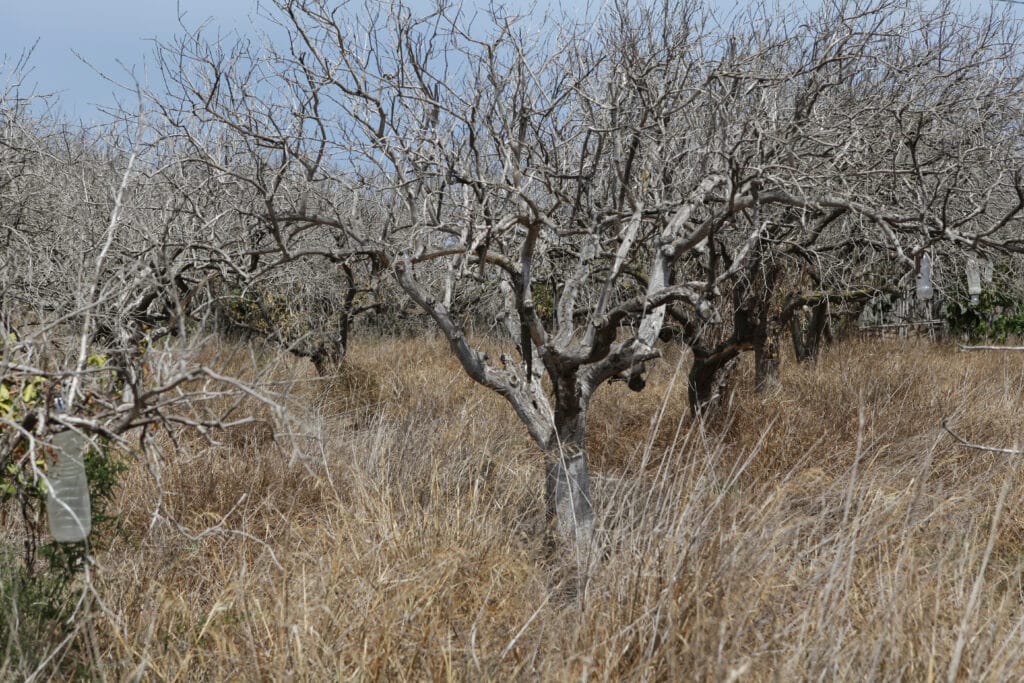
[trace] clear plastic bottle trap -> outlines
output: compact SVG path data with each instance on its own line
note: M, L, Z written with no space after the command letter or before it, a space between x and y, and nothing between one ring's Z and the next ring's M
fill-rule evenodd
M981 280L981 269L977 258L972 256L968 258L966 269L968 288L968 293L970 297L970 306L978 306L980 303L980 295L982 291Z
M928 254L924 253L921 258L917 275L916 288L916 292L917 298L923 301L931 300L934 292L931 275L931 260Z
M51 441L57 460L48 470L47 517L51 535L58 543L73 543L85 541L91 529L91 510L88 485L83 459L89 446L89 439L77 432L69 429L55 434Z

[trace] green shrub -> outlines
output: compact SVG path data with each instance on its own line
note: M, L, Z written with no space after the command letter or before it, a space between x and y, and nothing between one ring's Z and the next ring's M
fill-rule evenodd
M962 334L975 341L991 341L1004 344L1009 336L1024 336L1024 299L1010 288L996 286L987 288L980 294L978 305L971 305L966 291L958 292L948 300L944 312L944 316L952 332Z

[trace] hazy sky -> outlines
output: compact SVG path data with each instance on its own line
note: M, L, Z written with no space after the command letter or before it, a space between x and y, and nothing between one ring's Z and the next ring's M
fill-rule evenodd
M134 66L141 79L145 78L144 62L152 53L152 39L167 40L179 31L178 12L183 13L187 25L196 25L208 19L225 30L249 31L250 16L255 14L257 0L0 0L0 50L8 63L18 58L22 51L36 44L30 63L33 69L27 81L36 84L39 92L60 91L62 107L68 114L88 119L95 115L94 105L111 103L114 86L102 78L97 70L123 79L126 67Z
M252 20L262 23L257 14L257 0L0 0L0 55L9 63L36 42L31 62L33 70L28 79L28 84L36 84L39 92L60 92L63 111L73 117L88 120L96 116L95 104L111 104L114 86L104 80L97 70L122 79L126 70L118 63L134 68L140 80L145 81L145 63L152 51L152 39L167 40L180 30L178 15L183 14L186 25L195 26L207 20L224 32L251 32ZM746 0L709 0L709 5L725 12L745 4ZM987 5L990 0L961 0L965 6ZM795 6L816 5L819 0L792 0ZM1015 13L1024 17L1023 6L1016 6ZM555 0L538 3L542 6L557 5ZM565 0L565 7L575 7L577 3ZM93 65L83 64L76 53ZM786 6L786 0L777 0L780 6Z

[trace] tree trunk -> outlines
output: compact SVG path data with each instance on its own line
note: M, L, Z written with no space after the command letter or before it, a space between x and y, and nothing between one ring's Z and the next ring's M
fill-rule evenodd
M316 349L310 356L319 377L323 377L336 374L343 363L345 352L345 348L343 344L332 342L326 342L319 345Z
M729 377L738 357L740 350L740 346L731 344L713 353L698 346L691 349L693 353L693 361L688 378L688 399L691 414L706 416L711 413L720 401L725 392Z
M762 277L753 279L757 286L753 288L755 293L756 323L753 338L753 344L755 355L755 389L757 393L762 394L772 391L779 386L779 352L778 348L780 322L777 317L772 315L771 307L774 293L776 278L778 271L777 267L762 268Z
M354 289L350 287L334 336L319 340L310 356L319 377L323 377L337 373L343 363L347 349L349 333L352 320L352 306L354 294Z
M827 340L829 327L828 306L827 300L822 300L810 308L810 315L805 324L798 309L790 319L790 329L796 359L800 362L811 362L816 361L822 346L822 342Z
M759 394L767 393L775 389L779 384L779 360L777 335L773 333L770 328L764 330L763 334L759 334L754 346L755 358L755 389Z
M557 438L548 450L545 493L548 524L562 541L577 550L577 558L587 557L592 549L594 514L591 499L586 449L584 441L586 412L584 406L574 408L556 407L555 415Z

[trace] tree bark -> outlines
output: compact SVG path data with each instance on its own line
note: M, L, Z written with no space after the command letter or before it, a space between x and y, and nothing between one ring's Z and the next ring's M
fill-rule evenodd
M593 536L594 516L590 495L590 490L586 451L575 446L567 446L563 444L560 449L557 445L551 449L549 462L546 467L546 501L548 518L560 538L565 542L574 544L580 552L589 552Z
M594 522L585 440L586 414L586 400L574 386L565 387L565 381L558 381L556 388L556 402L555 417L556 437L548 448L545 495L548 525L563 542L576 548L578 558L586 557L590 553L592 546Z

